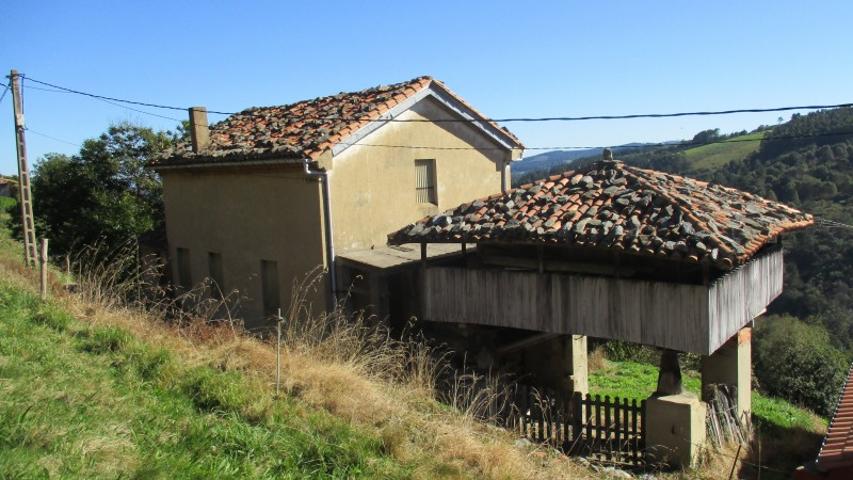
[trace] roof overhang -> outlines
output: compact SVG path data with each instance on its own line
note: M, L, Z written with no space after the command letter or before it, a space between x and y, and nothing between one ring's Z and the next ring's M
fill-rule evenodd
M375 131L388 124L422 100L429 98L434 99L460 119L467 121L474 127L482 132L498 145L511 152L523 150L523 146L509 135L498 128L475 110L439 84L434 81L427 86L396 105L377 119L368 123L334 145L331 149L333 156L337 156Z

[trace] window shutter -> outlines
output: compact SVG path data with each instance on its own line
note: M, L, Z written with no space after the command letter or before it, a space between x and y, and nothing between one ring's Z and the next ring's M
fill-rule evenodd
M416 201L419 203L428 203L437 204L436 184L435 163L435 159L420 159L415 161L416 179Z

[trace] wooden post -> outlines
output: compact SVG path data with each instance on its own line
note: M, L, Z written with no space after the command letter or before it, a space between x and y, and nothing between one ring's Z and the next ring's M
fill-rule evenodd
M27 266L35 268L38 258L32 204L32 199L26 146L23 104L20 85L20 76L17 71L12 69L9 76L12 95L15 135L18 164L18 184L19 204L21 211L21 221L24 244L24 259Z
M575 454L579 452L579 446L583 435L582 431L583 423L583 395L579 392L574 392L572 396L573 401L572 412L572 447L570 453Z
M48 280L47 276L48 262L48 238L41 238L40 261L40 290L42 299L46 299L48 296Z
M281 308L278 308L277 312L276 321L277 336L276 347L276 369L275 392L276 397L278 398L280 394L281 358L281 325L282 323Z

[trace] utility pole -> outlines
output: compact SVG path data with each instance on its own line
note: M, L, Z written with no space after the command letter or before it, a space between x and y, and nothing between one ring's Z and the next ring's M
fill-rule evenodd
M15 132L18 164L19 200L21 211L21 219L24 241L24 259L27 265L32 267L36 266L38 256L36 242L29 171L26 153L25 126L20 83L20 76L16 70L12 69L9 77L12 94Z

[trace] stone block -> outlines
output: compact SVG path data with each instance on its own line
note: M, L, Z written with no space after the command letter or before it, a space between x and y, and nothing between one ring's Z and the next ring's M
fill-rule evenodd
M646 450L650 462L667 465L674 468L688 468L696 466L699 457L699 453L704 446L706 437L706 405L692 394L682 394L648 398L646 402Z

